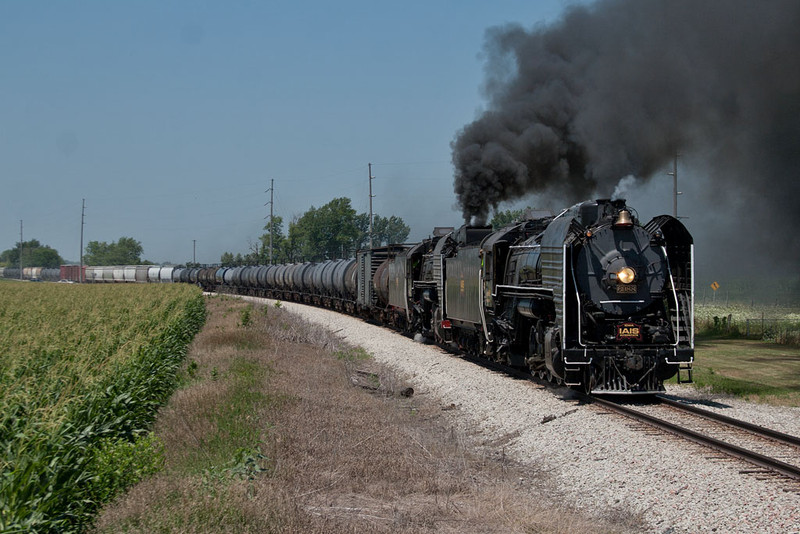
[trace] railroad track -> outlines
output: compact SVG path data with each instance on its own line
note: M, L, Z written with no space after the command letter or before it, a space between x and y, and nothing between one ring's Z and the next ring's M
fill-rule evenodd
M652 405L630 407L608 399L593 397L586 397L589 402L643 423L750 463L793 480L800 482L800 438L738 420L663 397L657 396Z
M715 450L730 457L734 457L759 467L754 473L773 472L800 484L800 438L670 399L660 395L653 397L651 404L640 404L630 407L609 399L583 394L573 391L574 397L584 403L592 403L650 426ZM486 368L505 373L517 378L541 384L545 382L528 373L477 357L461 354L462 357ZM649 412L663 412L660 417ZM675 422L676 418L684 421Z

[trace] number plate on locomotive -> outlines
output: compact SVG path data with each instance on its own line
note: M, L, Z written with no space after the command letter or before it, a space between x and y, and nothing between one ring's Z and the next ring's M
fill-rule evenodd
M619 341L642 341L642 329L640 324L629 322L617 324L616 331L616 339Z
M639 291L636 284L617 284L616 288L617 294L635 294Z

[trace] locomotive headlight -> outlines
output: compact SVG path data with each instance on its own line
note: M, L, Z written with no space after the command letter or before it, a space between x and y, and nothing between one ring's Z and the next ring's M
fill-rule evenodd
M635 272L631 267L626 266L618 272L616 274L616 278L619 283L626 284L633 283L636 277Z

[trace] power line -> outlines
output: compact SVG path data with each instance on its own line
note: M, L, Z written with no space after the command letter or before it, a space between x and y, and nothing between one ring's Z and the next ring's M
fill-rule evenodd
M20 220L20 242L19 265L19 270L20 268L19 279L22 280L23 278L23 263L22 259L24 247L23 249L23 220Z
M679 154L678 155L677 151L674 157L673 167L673 171L666 174L673 176L673 215L677 220L678 216L678 195L682 194L678 190L678 171L677 166Z
M372 193L372 183L373 177L371 172L372 164L368 162L369 184L369 207L370 211L369 216L369 239L370 249L374 248L373 247L373 212L372 199L375 197Z
M82 201L81 229L80 236L80 261L79 282L83 283L84 279L83 259L84 247L83 245L84 241L84 230L85 208L85 197Z
M273 220L273 205L274 179L271 179L271 184L270 188L266 192L270 192L270 199L268 203L270 207L269 222L269 265L272 265L273 259L273 231L274 227Z

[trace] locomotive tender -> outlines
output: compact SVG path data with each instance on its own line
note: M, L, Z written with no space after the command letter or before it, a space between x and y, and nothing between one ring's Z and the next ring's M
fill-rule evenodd
M359 251L354 259L330 260L326 262L228 268L118 267L87 267L84 279L91 282L194 282L207 290L305 302L368 318L472 354L531 371L543 378L596 394L652 394L663 390L663 381L685 370L690 381L694 350L693 239L682 222L664 214L641 226L634 211L622 200L599 199L578 204L553 217L530 219L496 231L484 226L469 226L410 245L392 245Z

